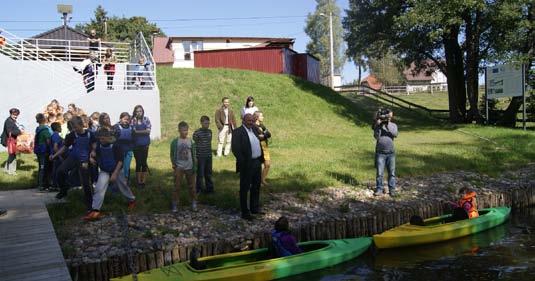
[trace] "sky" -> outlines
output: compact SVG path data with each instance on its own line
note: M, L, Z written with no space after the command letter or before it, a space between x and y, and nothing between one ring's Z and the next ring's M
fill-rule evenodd
M73 27L77 24L89 22L93 18L96 7L100 5L108 12L108 16L130 17L135 16L143 16L160 27L167 36L220 36L265 37L295 38L294 50L301 53L306 51L306 44L311 40L304 31L307 15L316 11L316 1L312 0L194 0L187 1L181 0L168 1L160 0L139 1L135 0L75 0L54 1L50 0L10 0L2 2L2 15L0 19L0 27L24 39L62 25L61 15L57 11L57 4L66 4L74 6L69 25ZM347 62L344 67L342 78L343 83L349 83L357 77L356 66L351 62ZM348 0L336 0L337 5L341 8L343 18L349 5Z

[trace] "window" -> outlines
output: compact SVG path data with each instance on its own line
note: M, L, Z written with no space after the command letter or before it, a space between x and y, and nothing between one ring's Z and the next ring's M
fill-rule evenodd
M201 41L183 41L184 53L184 60L191 60L193 56L193 52L203 50L203 42Z

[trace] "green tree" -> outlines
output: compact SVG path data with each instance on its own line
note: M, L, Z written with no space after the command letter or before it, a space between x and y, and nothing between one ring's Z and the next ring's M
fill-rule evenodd
M454 122L481 121L478 109L478 78L482 61L487 60L493 51L498 51L490 35L503 33L512 27L499 24L494 19L504 17L503 23L510 19L510 15L504 15L504 6L517 5L520 1L504 0L350 0L350 8L343 22L349 47L348 54L364 54L369 57L382 57L389 49L401 55L407 66L411 62L419 63L431 59L447 77L449 102L450 120ZM466 101L470 104L470 110L466 109Z
M342 23L341 25L340 9L336 4L334 0L316 0L317 4L315 12L312 14L308 14L307 19L306 26L304 30L311 40L307 45L307 52L320 59L320 76L324 78L330 76L330 31L329 16L332 12L333 46L334 68L334 74L341 73L344 64L346 60L344 47L343 32Z
M369 59L368 63L370 74L374 76L385 85L399 85L404 80L402 75L403 67L402 63L400 62L394 54L389 52L380 58L373 58Z
M142 32L150 48L152 48L152 39L153 32L157 31L157 36L165 36L165 34L159 29L155 23L149 23L145 17L136 16L128 18L115 16L109 17L103 7L99 5L95 10L95 18L88 23L76 25L76 29L86 33L89 33L91 29L95 29L105 41L122 42L127 42L132 41L139 32ZM105 33L105 22L107 26L107 33Z

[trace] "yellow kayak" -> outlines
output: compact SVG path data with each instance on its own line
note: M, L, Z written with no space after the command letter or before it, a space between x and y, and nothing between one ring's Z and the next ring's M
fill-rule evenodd
M505 222L510 213L510 207L498 207L494 208L479 209L479 216L475 218L446 223L445 221L452 215L447 215L435 217L424 220L424 226L412 225L407 223L373 236L374 243L379 248L388 248L403 247L444 241L469 235L490 229Z

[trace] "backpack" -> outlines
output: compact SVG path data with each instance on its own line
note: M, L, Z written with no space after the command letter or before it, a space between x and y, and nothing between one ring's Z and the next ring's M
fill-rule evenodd
M37 143L37 139L40 133L45 130L48 130L48 128L44 127L46 128L39 129L36 133L34 139L34 153L37 154L43 154L49 152L49 147L46 142L38 144Z

